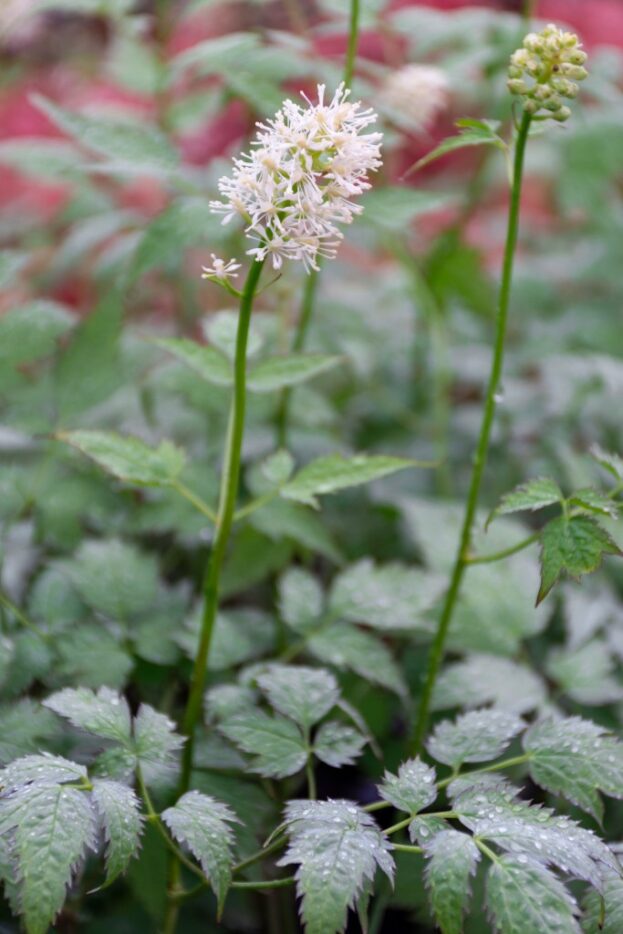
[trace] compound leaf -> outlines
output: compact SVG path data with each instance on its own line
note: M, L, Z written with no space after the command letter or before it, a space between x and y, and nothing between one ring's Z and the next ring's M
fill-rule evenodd
M221 732L244 751L254 756L251 767L263 776L279 778L294 774L305 766L308 755L308 750L299 729L292 721L279 717L271 717L259 710L246 710L224 720L219 726Z
M539 932L550 934L579 934L580 929L575 916L577 912L575 901L562 883L542 865L528 861L522 862L520 858L506 855L492 864L488 873L486 889L486 903L496 929L501 934L535 934Z
M306 731L317 722L338 702L340 692L335 676L326 670L300 666L292 666L275 664L270 666L256 678L260 688L277 711L292 719Z
M499 710L482 709L461 715L454 721L444 720L435 729L427 744L428 751L437 760L455 768L466 762L479 762L495 759L505 750L512 740L525 726L524 721L513 713Z
M142 827L142 820L139 801L133 790L124 784L104 779L95 779L93 783L92 800L101 821L106 842L106 885L110 883L124 872L129 862L138 852Z
M46 707L68 720L76 727L99 736L125 743L129 742L131 735L131 717L127 701L117 693L106 687L101 687L97 692L84 688L66 688L52 695L43 702Z
M435 785L436 771L417 758L408 761L400 765L397 775L386 771L379 789L381 797L392 804L398 809L411 814L416 814L424 808L430 805L437 797L437 790Z
M370 482L410 467L418 466L418 462L398 457L357 455L350 457L335 454L318 458L305 466L281 489L281 495L287 499L292 499L313 506L317 505L316 496L328 494Z
M562 501L564 497L557 483L546 476L528 481L502 497L500 503L493 511L487 521L487 525L498 515L503 515L525 510L536 511L548 506Z
M167 487L173 485L185 465L185 453L170 441L163 441L155 448L132 436L122 436L113 432L93 431L75 431L58 434L59 438L79 450L105 470L128 484L140 486Z
M314 738L314 752L317 757L330 766L337 768L353 764L362 752L367 740L359 731L348 725L332 720L321 725Z
M434 915L442 934L461 934L463 929L462 920L470 895L470 877L475 873L480 854L478 848L469 835L452 829L444 829L435 834L424 846L424 852L427 859L425 878Z
M279 356L269 357L254 364L249 368L247 384L250 391L261 393L274 391L299 384L333 368L342 361L342 357L318 354L302 353Z

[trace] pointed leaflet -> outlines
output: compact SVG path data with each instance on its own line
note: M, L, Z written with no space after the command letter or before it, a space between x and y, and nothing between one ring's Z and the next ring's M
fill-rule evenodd
M521 714L539 707L546 699L545 683L528 667L498 656L483 654L474 654L443 669L436 683L433 698L433 709L439 710L451 707L477 707L490 703L497 708Z
M154 782L167 776L175 766L177 754L184 742L184 738L174 732L175 724L165 715L156 711L149 705L142 704L134 721L134 742L136 756L146 782Z
M306 730L319 721L338 701L340 693L336 678L326 670L300 666L291 666L274 664L269 666L257 679L257 683L275 709L293 720Z
M462 920L470 895L470 877L475 873L480 854L478 848L469 835L448 828L435 834L431 840L424 845L424 852L427 859L425 878L434 915L442 934L461 934L463 929Z
M535 511L545 507L562 501L564 497L558 485L552 479L544 477L528 481L502 497L500 503L492 512L487 521L487 525L497 516L526 510Z
M218 727L221 732L244 751L254 756L252 764L253 769L266 777L282 778L300 771L307 762L308 750L299 729L292 721L279 717L271 717L260 710L246 710L223 721Z
M158 346L169 352L192 369L201 377L208 382L220 386L229 386L233 384L233 370L230 362L221 351L211 346L202 345L187 339L160 339L155 342Z
M596 444L590 448L590 454L601 466L618 480L623 480L623 458L614 453L606 451Z
M0 797L0 835L7 841L10 859L15 871L15 887L19 908L28 934L45 934L64 903L67 888L87 849L96 849L95 822L88 797L84 792L51 780L25 784L12 791L5 791ZM0 784L5 785L3 771L0 775Z
M493 145L503 151L507 151L507 145L495 131L499 125L496 121L475 120L467 118L456 121L456 125L459 129L459 134L455 136L446 138L437 147L424 157L416 162L404 175L407 175L422 168L431 162L448 153L467 147L486 145Z
M603 816L603 806L598 791L619 799L623 798L623 745L614 737L607 734L603 727L578 717L561 719L547 719L539 721L529 728L524 738L524 748L530 755L529 769L533 780L548 791L562 795L600 820Z
M317 505L316 496L335 492L370 482L410 467L419 466L418 462L398 457L357 455L350 457L335 454L318 458L305 466L281 489L281 495L286 498L298 501L313 506Z
M395 865L390 854L391 846L381 833L371 816L349 801L337 800L333 801L290 801L286 807L285 819L290 840L288 849L277 865L297 864L297 889L301 902L301 915L307 934L338 934L346 925L348 908L353 908L366 883L373 880L378 866L392 881Z
M435 729L427 744L428 751L437 760L455 768L467 762L480 762L495 759L505 750L512 740L525 726L523 720L510 712L482 709L459 716L455 721L443 720Z
M79 782L87 778L87 771L84 766L61 757L46 753L24 756L12 762L0 771L0 787L3 793L9 793L26 784L51 784L67 782Z
M359 756L367 741L366 737L352 727L337 721L332 720L321 725L314 738L314 754L325 763L333 767L338 768L348 765L352 765Z
M92 800L101 821L106 842L106 885L110 883L125 870L129 862L138 852L142 827L142 820L139 800L132 789L120 783L103 779L94 779L93 783Z
M283 574L279 581L279 598L280 610L282 617L287 624L297 631L303 632L316 624L323 611L324 605L324 597L322 589L315 577L307 571L297 567L292 567Z
M84 688L66 688L52 695L43 702L46 707L68 720L76 727L99 736L125 743L131 739L131 720L129 708L125 698L106 687L101 687L97 692Z
M486 888L486 903L496 931L500 934L580 934L580 928L576 919L577 909L574 899L562 883L542 865L514 856L504 856L490 866Z
M379 789L381 797L392 804L398 809L414 815L431 804L437 796L437 790L435 785L436 771L423 763L420 759L416 758L407 761L399 767L397 775L386 771Z
M113 432L93 431L75 431L58 434L58 437L80 451L109 473L131 485L165 487L173 485L185 464L185 453L169 441L164 441L156 448L150 446L141 440L131 436L122 436Z
M342 361L342 357L317 354L310 354L306 353L269 357L254 364L248 370L247 384L250 391L261 393L274 391L301 383L333 368Z
M605 515L616 518L619 510L619 505L605 493L592 488L584 488L577 491L570 496L568 500L571 506L575 506L589 513L595 513L599 515Z
M620 555L621 551L605 529L592 519L585 516L567 517L561 516L547 523L541 534L541 584L536 603L542 602L563 573L576 579L599 568L603 555Z
M199 862L203 871L210 880L217 899L220 916L231 879L233 833L228 824L238 820L235 814L224 804L197 791L192 791L183 795L174 806L169 808L162 813L161 817L177 841L187 846L193 855Z

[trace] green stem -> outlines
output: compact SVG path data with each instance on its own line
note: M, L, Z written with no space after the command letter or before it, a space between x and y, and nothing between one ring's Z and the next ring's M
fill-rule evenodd
M459 777L468 776L506 769L528 762L532 757L530 753L526 753L506 759L494 764L475 769L465 773L456 773L438 782L436 787L440 790L446 787Z
M285 845L286 840L283 836L280 839L276 840L270 845L263 848L244 860L238 863L232 867L232 872L235 873L240 872L259 861L280 850Z
M470 551L474 521L489 447L491 430L496 408L496 396L502 372L515 251L517 243L524 161L531 119L530 115L524 113L516 140L513 177L502 277L500 288L494 350L479 438L474 461L459 544L448 589L436 634L430 651L426 678L412 742L412 755L420 751L427 728L432 695L442 659L448 631L453 615Z
M261 881L257 882L247 881L232 882L230 887L233 889L239 889L260 890L281 888L293 885L297 879L293 876L280 879Z
M493 553L483 555L467 556L465 560L467 564L478 564L496 562L519 552L523 550L540 539L540 532L537 532L513 546Z
M19 623L39 636L43 641L50 642L52 637L29 619L9 597L4 592L0 591L0 605L12 613Z
M317 791L313 765L313 757L310 753L306 766L306 774L308 789L308 798L311 800L316 800L317 795Z
M386 835L390 835L403 829L407 827L412 822L413 818L411 815L410 817L406 818L386 829L382 832Z
M173 489L193 505L196 509L210 520L214 524L218 521L215 513L208 504L179 480L173 481Z
M359 0L351 0L350 5L349 34L343 76L343 81L346 87L350 88L352 83L358 43L359 31L359 23L360 7Z
M424 852L423 848L415 845L401 844L392 844L392 848L394 851L420 854Z
M474 835L473 839L475 843L482 853L488 857L492 862L497 863L500 861L498 855L492 850L478 837Z
M264 263L255 261L250 265L240 305L234 365L234 387L227 444L214 542L211 551L204 588L204 604L199 645L195 661L188 700L182 723L182 731L187 738L183 756L180 794L189 788L193 757L194 733L200 717L209 653L218 606L220 576L232 525L239 482L246 399L246 361L247 343L254 297Z

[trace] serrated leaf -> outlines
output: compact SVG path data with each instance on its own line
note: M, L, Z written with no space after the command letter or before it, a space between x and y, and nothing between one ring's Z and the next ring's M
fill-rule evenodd
M131 788L118 782L101 779L94 779L93 783L92 800L101 820L106 842L106 885L110 883L124 872L129 862L136 854L139 848L142 825L142 819L139 800Z
M487 525L498 515L510 514L520 511L536 511L553 504L561 502L564 497L557 483L548 477L540 477L526 482L507 494L503 496L499 504L492 512L487 521Z
M357 730L338 721L327 721L320 726L314 738L314 754L325 763L335 768L339 768L348 765L353 765L360 755L367 741L365 737Z
M546 673L558 684L569 697L585 705L599 705L619 701L623 696L623 685L615 669L615 660L610 647L602 639L595 639L575 649L564 648L551 650L546 661Z
M566 816L556 816L551 809L531 805L518 797L518 791L503 780L495 782L489 775L489 782L478 781L455 796L455 788L451 789L454 800L454 810L458 812L461 822L477 836L493 843L505 851L545 865L553 865L573 877L585 880L599 888L604 872L618 871L616 858L606 845L591 831L585 829ZM452 784L460 786L460 781Z
M56 125L76 139L81 145L105 157L115 165L135 174L167 172L175 168L178 162L178 156L165 135L155 127L135 121L115 121L101 117L91 117L62 108L41 95L33 95L33 103Z
M584 488L575 492L568 500L570 505L581 508L587 512L596 514L609 516L614 518L618 517L619 505L606 494L598 490L591 488Z
M273 664L257 677L257 684L277 711L292 719L306 731L326 715L338 701L340 693L336 678L327 670L300 666L293 666Z
M438 792L435 785L436 775L435 770L416 758L407 761L400 766L397 774L386 771L382 783L378 788L381 797L398 809L414 815L435 801Z
M349 908L353 908L366 883L373 881L378 866L392 881L394 871L389 842L383 837L371 816L349 801L290 801L286 807L285 819L290 839L289 847L279 862L281 866L296 864L297 891L301 899L301 915L307 934L336 934L344 930Z
M15 868L19 908L28 934L45 934L64 903L67 888L87 849L96 849L95 825L89 800L85 793L51 780L23 785L19 790L0 795L0 834L8 840L11 860Z
M209 383L219 386L233 386L233 371L230 361L221 351L211 346L199 344L191 340L179 338L167 338L155 341L156 345L167 351L190 368Z
M248 370L247 384L250 391L261 393L270 392L299 384L313 378L343 362L341 357L306 353L269 357L254 364Z
M256 694L251 688L237 684L221 684L209 689L205 696L205 708L207 716L210 721L216 721L226 719L245 710L256 708L257 700Z
M451 828L447 821L434 815L420 814L413 819L408 827L409 837L412 843L423 846L431 840L434 835Z
M547 719L535 722L525 734L523 744L526 752L530 754L529 769L533 780L548 791L561 795L588 812L600 821L603 816L603 806L598 791L619 799L623 798L623 745L598 725L578 717L561 719Z
M305 766L308 756L308 750L299 729L292 721L279 717L271 717L259 710L249 710L228 718L219 725L219 730L240 748L253 756L252 768L263 776L279 778L295 774Z
M436 683L433 698L433 709L439 710L451 707L475 708L491 703L494 707L521 714L539 707L546 700L546 690L543 681L527 666L493 655L475 654L453 664L448 665L442 670Z
M585 516L570 517L561 516L547 523L541 534L541 584L537 599L537 605L544 599L563 573L577 579L583 575L595 571L599 566L604 555L620 555L621 551L608 532L593 520Z
M321 661L341 669L345 668L352 670L371 683L379 684L401 695L406 695L407 689L402 673L385 644L373 635L352 625L337 623L308 636L307 644L308 650Z
M295 464L293 456L286 449L282 449L275 452L264 459L260 465L260 472L263 479L268 485L268 489L273 489L280 486L288 480L294 469Z
M178 753L184 742L184 738L175 733L175 724L165 715L155 710L147 704L141 704L133 723L134 733L134 740L136 756L146 782L151 783L167 777L176 764Z
M47 785L68 782L79 782L87 778L87 771L84 766L59 756L55 756L47 753L43 753L22 757L12 762L0 771L0 787L4 793L11 793L27 783Z
M161 816L176 840L187 847L200 864L203 871L210 880L213 889L217 898L219 917L222 911L231 879L233 834L229 824L238 820L236 816L227 805L197 791L190 791L182 796L174 805L163 812Z
M418 466L418 462L398 457L357 455L350 457L335 454L318 458L305 466L281 489L281 496L313 506L317 504L316 497L368 483L407 468Z
M329 611L334 616L350 622L363 623L379 630L388 632L421 628L427 630L428 626L423 620L424 613L433 607L444 586L440 579L419 569L396 564L377 565L367 558L349 567L335 578L329 597Z
M455 768L467 762L480 762L495 759L506 749L512 740L525 726L524 721L510 712L486 709L465 713L454 721L445 720L438 724L426 745L429 752L435 759Z
M291 567L279 578L279 603L281 615L284 621L297 632L305 632L318 623L324 607L324 596L322 588L316 579L310 572L298 567Z
M459 129L459 135L447 138L427 155L415 163L404 175L407 175L420 169L435 160L449 153L463 148L484 145L493 145L504 151L508 150L506 144L495 131L495 124L484 121L457 121L456 125Z
M480 856L479 850L469 835L448 828L435 834L431 840L424 845L424 853L427 858L425 878L434 915L442 934L461 934L463 927L462 921L470 896L470 878L475 872Z
M574 899L562 883L541 865L512 856L504 856L491 865L488 873L486 889L486 903L496 930L502 934L536 934L540 932L551 934L579 934L580 928L576 919L577 909Z
M591 456L606 470L612 475L619 480L623 480L623 458L614 453L606 451L596 444L591 447L590 452Z
M91 431L77 431L58 434L59 438L74 447L93 460L102 468L116 477L132 485L145 486L165 487L173 485L184 466L186 458L184 452L170 441L163 441L155 448L132 436L122 436L113 432Z
M131 735L131 720L129 708L125 698L106 687L101 687L97 693L85 688L66 688L43 701L44 706L70 721L76 727L99 736L125 743L129 742Z
M57 340L73 326L76 318L62 305L52 301L40 300L11 309L0 317L0 360L3 364L20 365L38 359L51 353L55 348Z

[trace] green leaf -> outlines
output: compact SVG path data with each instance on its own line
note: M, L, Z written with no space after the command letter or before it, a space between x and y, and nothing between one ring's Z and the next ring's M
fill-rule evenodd
M497 708L521 714L539 707L546 699L546 689L542 680L529 667L498 656L483 654L473 654L461 661L446 666L441 672L436 683L433 696L433 709L438 710L453 707L473 708L491 704Z
M208 39L199 42L175 56L170 63L173 75L190 68L197 68L201 74L220 74L231 67L232 61L242 62L249 53L259 47L259 37L250 32L233 32L226 35Z
M142 819L139 800L132 789L118 782L94 778L92 796L93 803L102 823L106 844L106 884L108 885L124 872L128 864L138 851L142 827Z
M308 637L307 646L310 652L321 661L342 669L346 668L354 671L367 681L381 685L403 696L408 692L402 672L384 643L371 634L351 625L338 623L324 628Z
M623 697L623 686L615 668L615 662L611 648L602 639L595 639L575 649L565 648L551 650L546 661L546 673L555 681L570 698L582 704L593 706L597 706L618 701Z
M553 504L561 502L564 497L558 485L548 477L541 477L528 481L502 497L500 503L492 512L487 521L487 525L498 515L503 515L528 510L533 512Z
M23 698L15 702L0 706L0 723L2 723L2 734L0 738L0 765L3 765L21 756L35 752L44 745L43 740L48 740L57 733L57 720L52 713L42 708L40 704L28 698Z
M219 730L244 751L254 756L251 767L263 776L279 778L294 774L302 769L307 762L308 750L299 729L292 721L279 717L271 717L259 710L249 710L228 718L219 725Z
M297 889L301 902L300 912L307 934L337 934L345 929L348 908L353 908L367 883L372 883L378 866L392 881L395 865L390 854L391 845L381 834L372 817L350 802L341 800L331 801L291 801L286 805L285 819L290 839L289 847L277 865L297 864Z
M0 317L0 360L3 365L9 364L13 365L24 364L48 355L54 351L59 337L63 336L76 323L72 313L62 305L53 301L39 300L10 310Z
M58 662L53 670L55 683L78 683L88 687L96 688L105 685L120 689L124 686L133 667L133 660L120 645L114 635L99 625L81 624L71 635L71 639L64 638L57 641ZM50 671L49 661L45 668Z
M364 559L351 566L335 578L329 598L329 610L332 615L351 622L363 623L376 629L387 632L430 628L423 620L423 615L433 607L441 592L444 585L440 578L418 569L403 566L398 564L376 565L370 559Z
M98 541L88 541L82 544L74 559L67 566L72 582L86 603L95 610L114 620L124 621L133 616L149 609L155 601L158 589L158 573L155 559L131 545L116 539Z
M122 436L113 432L93 431L76 431L65 433L60 433L58 437L80 451L109 473L131 485L163 487L174 485L185 464L185 453L169 441L162 441L157 448L151 447L141 440L131 436Z
M462 148L483 145L493 145L506 153L508 147L504 141L495 131L498 124L491 121L466 120L457 120L456 125L459 129L459 135L447 138L426 156L419 160L408 170L407 175L422 168L431 162L449 153Z
M623 928L623 879L617 874L607 874L604 880L602 893L593 890L589 891L584 900L583 906L585 910L582 922L582 930L587 934L619 934Z
M504 856L491 865L488 873L486 889L486 903L496 930L502 934L535 934L539 932L550 934L579 934L580 928L576 920L577 909L574 899L562 883L540 863L523 862L517 856Z
M283 620L297 632L305 632L318 623L324 607L324 597L322 589L314 576L303 568L291 567L279 579L279 602L280 612Z
M339 700L340 693L336 678L326 670L307 667L271 664L257 678L257 684L277 711L293 720L306 731L325 716Z
M254 364L248 369L247 384L249 391L261 393L276 391L290 386L294 386L313 378L343 362L343 357L306 353L269 357Z
M608 472L618 480L623 480L623 458L614 453L606 451L596 444L591 447L590 452L591 456Z
M199 344L191 340L170 338L155 341L156 345L169 352L188 366L206 381L219 386L229 386L233 384L233 371L230 362L225 355L214 347Z
M149 784L165 779L171 774L177 765L178 753L184 743L184 738L175 733L175 724L164 714L158 712L146 704L141 704L134 720L134 743L136 756L145 780Z
M290 540L303 548L319 554L336 563L341 561L341 554L333 539L332 534L323 523L318 515L312 512L306 507L292 501L274 500L252 514L249 520L252 526L274 541Z
M192 247L197 249L204 245L213 249L223 236L223 229L217 216L212 213L207 198L190 196L192 197L178 197L159 215L147 226L136 247L129 270L129 281L133 282L152 269L179 265L186 250Z
M14 868L19 904L27 934L45 934L64 903L67 889L74 872L83 859L86 849L96 849L95 822L88 797L83 792L51 780L26 784L11 793L4 792L0 797L0 833L8 842L10 859ZM4 775L0 772L0 783L4 785Z
M424 847L427 862L425 872L425 878L430 897L431 905L438 926L443 934L461 934L463 927L462 921L470 896L470 877L474 875L480 856L479 850L469 835L450 829L439 831Z
M537 605L544 599L564 572L576 580L583 575L595 571L599 566L604 555L620 555L621 551L607 532L593 520L585 516L571 517L560 516L546 524L541 535L541 583L537 599Z
M614 737L606 734L605 730L596 724L578 717L561 719L547 719L538 721L526 732L523 743L526 751L531 756L529 764L530 774L536 783L550 792L561 795L591 814L600 822L603 817L603 806L598 791L619 799L623 798L623 745Z
M338 721L331 720L322 724L316 733L314 740L314 753L320 760L337 769L347 765L353 765L360 755L367 741L361 733L353 728Z
M441 192L423 191L404 186L380 186L362 195L360 201L363 211L362 219L365 223L401 234L407 226L416 218L426 213L439 211L451 204L451 197Z
M101 687L97 693L85 688L67 688L49 697L43 702L46 707L68 720L76 727L99 736L123 743L129 742L131 735L131 718L127 701L117 693L106 687Z
M590 513L595 513L599 515L606 515L614 518L618 517L619 505L606 494L595 489L589 488L584 488L576 492L569 498L568 502L573 506L578 507Z
M177 166L179 158L166 136L158 128L135 121L114 121L101 116L91 117L62 108L41 95L33 95L33 103L58 127L68 133L82 145L111 161L115 167L134 174L147 174L169 172Z
M75 328L71 342L63 354L55 371L57 404L59 413L59 423L63 425L81 413L112 395L118 388L122 381L119 347L122 310L119 299L113 294Z
M446 720L438 724L426 745L430 754L439 761L456 768L467 762L480 762L494 759L501 755L515 736L523 730L525 723L517 716L507 711L483 709L464 714L453 721Z
M266 492L280 486L289 479L294 469L294 457L286 450L282 449L273 453L263 460L259 466L259 470L263 483L267 483L267 488L257 492Z
M176 840L185 845L199 862L204 873L209 878L217 899L219 918L222 911L231 877L233 834L228 824L237 820L235 814L224 804L197 791L190 791L182 796L174 805L163 812L161 816Z
M356 455L348 458L338 454L318 458L304 467L282 488L281 493L283 497L314 506L317 505L316 496L328 494L370 482L392 474L398 471L420 465L415 461L397 457Z
M84 766L60 756L56 756L46 753L22 757L12 762L0 771L0 786L3 792L9 794L26 784L59 784L65 782L79 782L87 778L87 772Z
M3 140L0 144L0 163L16 169L23 175L37 179L56 179L75 175L80 162L80 157L74 145L65 141L40 137L16 137Z
M436 774L434 769L424 764L420 759L416 758L407 761L400 765L397 775L387 771L384 773L383 781L378 790L382 798L398 809L414 815L434 802L437 796L437 791L435 783Z
M211 688L206 692L205 699L206 714L209 720L214 722L226 719L243 711L255 708L257 701L256 693L251 688L237 684L221 684Z

